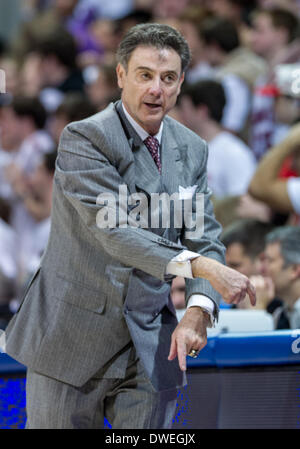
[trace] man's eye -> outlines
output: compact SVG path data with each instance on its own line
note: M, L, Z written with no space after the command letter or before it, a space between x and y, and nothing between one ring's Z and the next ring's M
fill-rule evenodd
M166 81L164 82L171 83L175 81L175 77L172 75L166 75L164 79Z
M142 73L141 76L143 79L149 79L150 77L151 76L147 73Z

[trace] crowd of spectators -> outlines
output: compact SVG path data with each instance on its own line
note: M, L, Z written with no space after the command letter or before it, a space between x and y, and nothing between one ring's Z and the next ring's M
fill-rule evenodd
M5 73L6 85L0 96L0 328L4 328L21 301L29 279L39 264L48 241L51 219L51 197L57 147L62 129L70 122L83 119L102 110L111 102L121 98L115 71L117 46L128 29L137 23L152 22L166 23L181 31L190 45L192 57L177 104L170 114L205 139L209 148L207 170L216 216L223 226L222 240L227 249L227 264L250 277L257 289L257 307L273 315L275 329L300 327L300 31L299 26L300 0L24 0L20 2L19 21L15 34L7 39L0 31L0 69ZM173 281L172 294L177 309L184 307L184 279L178 278ZM0 14L6 14L5 5Z

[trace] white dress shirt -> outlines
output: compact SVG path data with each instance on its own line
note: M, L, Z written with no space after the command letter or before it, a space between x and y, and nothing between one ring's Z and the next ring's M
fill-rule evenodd
M191 264L191 260L199 257L199 254L188 250L184 250L171 260L168 264L166 270L166 274L169 274L186 278L194 279L192 272ZM192 306L198 306L202 308L209 313L211 320L211 326L213 326L214 319L213 318L213 314L215 305L211 299L204 295L195 294L190 297L188 302L187 307L188 308ZM122 104L123 110L127 119L132 126L136 132L141 138L144 141L149 135L131 116L127 111L123 103ZM163 128L163 123L162 121L158 132L155 136L158 140L160 145L161 141Z
M226 131L222 131L216 136L208 142L208 148L207 173L208 185L216 198L221 198L227 196L243 195L248 192L248 187L256 169L256 161L252 151L241 139Z

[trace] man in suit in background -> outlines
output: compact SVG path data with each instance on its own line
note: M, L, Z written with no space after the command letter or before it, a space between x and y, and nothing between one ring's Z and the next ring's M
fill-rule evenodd
M6 330L6 347L9 354L27 366L27 428L101 428L104 415L114 428L163 428L171 426L176 404L177 388L185 385L186 355L196 356L206 343L206 328L218 317L218 306L221 296L229 303L238 303L248 293L254 305L255 291L246 277L224 265L224 248L218 239L220 227L214 218L206 178L207 145L201 138L166 115L175 104L190 57L187 43L177 31L167 25L149 24L133 27L119 45L117 73L119 86L122 90L122 100L88 119L70 124L63 131L59 145L53 194L51 235L40 267L29 285L22 304ZM153 209L157 215L151 215L155 195L179 193L192 199L192 216L196 216L196 193L200 194L204 207L203 233L193 232L183 223L154 224L166 210ZM179 324L169 295L171 279L177 275L186 277L187 310ZM140 218L141 226L127 224L134 221L134 211ZM138 200L134 209L132 202Z
M282 299L282 305L276 308L273 313L275 329L299 329L300 325L300 226L281 226L268 233L266 237L266 242L264 264L264 268L266 275L270 277L276 297Z

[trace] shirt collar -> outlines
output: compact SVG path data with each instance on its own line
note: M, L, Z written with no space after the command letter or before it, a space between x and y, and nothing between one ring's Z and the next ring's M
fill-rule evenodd
M122 101L122 107L126 117L129 122L132 126L136 132L140 137L142 140L143 142L149 135L149 133L142 128L132 117L127 111ZM163 122L162 120L158 133L154 135L158 140L160 145L161 143L162 134L163 128Z

